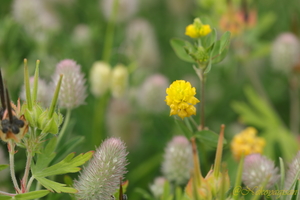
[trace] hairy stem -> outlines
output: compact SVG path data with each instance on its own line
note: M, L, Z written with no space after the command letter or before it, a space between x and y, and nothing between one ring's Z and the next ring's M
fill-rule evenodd
M35 178L33 176L29 179L26 190L28 193L30 190L30 186L31 188L32 183Z
M17 182L14 169L14 161L15 147L15 143L11 140L9 140L8 145L9 155L10 171L11 176L15 189L18 192L16 193L21 193L21 191Z
M13 194L2 191L0 191L0 194L13 197L17 194Z
M22 191L27 192L26 186L27 184L29 174L31 162L32 160L32 156L31 151L30 153L27 149L27 158L26 165L23 178L22 181L23 185L22 183ZM24 188L23 186L24 184Z

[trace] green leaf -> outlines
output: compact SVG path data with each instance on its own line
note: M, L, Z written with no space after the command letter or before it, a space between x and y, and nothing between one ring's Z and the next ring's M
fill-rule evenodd
M208 130L201 130L203 131L199 131L195 133L195 136L202 142L207 145L211 147L217 147L219 135L216 133L212 131ZM224 137L223 145L227 143Z
M67 186L73 186L73 180L70 176L66 175L64 177L64 184L65 182Z
M40 190L38 191L34 191L21 194L16 195L15 198L17 200L26 200L37 199L45 196L51 191L45 190Z
M34 177L44 177L57 175L61 174L78 172L81 169L77 166L83 165L86 162L92 157L93 153L93 151L91 151L84 154L79 154L78 156L74 157L75 155L75 153L73 153L69 154L66 158L58 163L47 168L40 170L42 171L36 172L34 173Z
M228 45L230 41L230 37L231 33L228 31L227 31L221 36L220 41L220 46L219 53L220 55L223 51Z
M136 188L135 191L137 193L138 193L142 195L142 199L149 200L154 200L156 199L152 197L151 194L144 189L140 188Z
M165 181L163 189L165 190L163 190L163 194L161 198L161 199L166 200L171 200L173 199L173 195L172 195L170 187L170 183L167 181Z
M53 192L56 191L54 192L61 193L61 192L68 193L77 193L78 191L74 188L70 187L66 187L66 184L62 184L45 178L41 177L37 177L36 180L42 185L49 190Z
M285 175L285 171L283 159L280 157L279 156L280 168L280 189L283 189L284 187Z
M211 34L205 37L202 37L201 40L202 46L206 49L207 49L211 48L213 44L217 41L217 33L215 28L214 28L211 33Z
M67 156L68 152L72 151L72 149L76 147L78 145L84 141L84 137L82 136L79 136L75 137L69 140L63 145L58 149L57 155L60 155L56 157L55 157L53 161L51 162L54 163L55 163Z
M81 166L91 158L93 154L93 150L84 154L80 154L74 158L75 154L74 152L70 154L64 159L58 163L46 168L42 165L41 164L37 165L33 163L32 164L32 174L35 179L42 185L46 188L52 191L58 192L63 192L72 193L76 192L74 188L66 187L65 186L67 185L59 183L46 179L45 177L58 175L61 174L72 173L77 172L81 169L77 166ZM50 149L53 147L51 146L48 148Z
M187 138L191 138L193 134L192 130L189 129L183 120L179 120L175 118L175 122L177 126L178 125L181 130L185 135Z
M0 195L0 200L13 200L14 198L10 196Z
M212 60L212 64L216 64L224 60L224 59L227 55L229 49L227 48L225 48L222 52L221 54L217 55Z
M171 45L177 56L184 61L188 62L195 63L195 62L185 50L185 47L188 46L193 46L187 41L176 38L170 40Z
M5 164L1 164L3 165L0 165L0 171L1 171L7 168L9 165Z
M299 184L300 180L298 179L297 178L296 183L294 189L294 191L298 191L294 193L296 193L296 195L294 194L291 199L292 200L299 200Z
M47 167L53 159L54 158L56 154L55 155L54 151L56 147L57 139L56 137L52 137L44 149L41 153L37 155L37 160L36 164L35 164L38 169L42 169Z

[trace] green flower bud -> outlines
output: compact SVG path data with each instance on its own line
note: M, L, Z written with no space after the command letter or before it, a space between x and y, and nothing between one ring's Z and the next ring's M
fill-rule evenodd
M29 124L29 126L33 127L37 127L38 119L41 114L42 114L43 110L38 103L34 102L32 106L32 107L31 111L28 107L28 104L26 103L25 102L22 106L22 113L24 113L25 117Z
M60 126L63 120L63 119L62 115L58 112L54 112L51 118L49 118L49 113L50 112L48 109L44 111L39 117L37 127L42 130L42 133L48 133L57 134Z

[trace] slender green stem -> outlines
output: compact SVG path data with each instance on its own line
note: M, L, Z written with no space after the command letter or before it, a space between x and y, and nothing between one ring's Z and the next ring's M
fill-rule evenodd
M99 145L101 141L104 137L103 132L104 134L104 128L103 130L104 124L104 116L106 109L105 110L108 101L109 99L109 92L107 92L101 97L100 97L96 103L96 107L94 113L93 122L92 135L92 139L93 145Z
M188 119L190 120L197 130L198 130L198 125L194 119L193 117L189 117Z
M58 136L57 145L58 145L62 138L64 134L70 119L71 113L71 109L68 109L66 115L63 125L60 131Z
M111 17L108 22L106 31L105 36L105 41L103 53L103 59L105 62L109 62L111 54L113 41L114 35L114 31L116 19L118 11L119 0L113 0L113 6L112 13Z
M26 188L27 183L30 169L31 162L32 160L32 156L31 151L30 153L27 149L27 159L25 168L24 175L22 181L23 185L22 183L22 188L24 183L24 188L21 189L23 190L27 189Z
M298 77L295 75L291 75L290 82L290 129L292 133L296 136L299 134L299 101L298 82Z
M38 181L36 187L35 191L36 191L40 190L41 186L41 185ZM37 200L39 200L39 198L34 199Z
M205 83L204 70L202 70L202 75L200 81L201 79L201 95L200 100L201 98L200 102L201 108L200 114L201 112L200 123L200 129L203 130L204 130L205 126Z
M28 193L30 190L30 186L31 188L32 182L33 182L35 178L33 176L29 179L26 190Z
M17 193L21 193L21 191L17 182L14 169L14 161L15 147L15 143L11 140L10 139L8 143L9 155L10 171L12 180L15 188L17 192Z

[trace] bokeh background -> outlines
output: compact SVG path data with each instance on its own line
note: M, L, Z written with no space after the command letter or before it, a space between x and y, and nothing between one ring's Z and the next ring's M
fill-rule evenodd
M299 132L299 119L295 113L299 112L299 90L298 75L300 67L300 46L299 42L300 30L300 0L267 0L261 1L245 0L119 0L120 2L113 40L112 51L109 63L112 67L120 63L130 68L129 83L125 96L121 98L113 98L109 92L96 98L90 91L89 73L94 62L103 60L104 45L107 39L105 34L112 7L112 0L91 0L87 1L73 0L3 0L0 6L0 66L12 100L16 101L20 95L23 82L23 59L28 58L30 74L33 75L36 59L40 60L40 77L50 84L57 63L64 59L74 59L80 66L85 75L88 95L85 104L73 110L64 141L77 136L84 136L84 140L75 148L69 151L80 153L95 149L105 138L113 136L118 137L125 141L128 147L128 172L125 178L129 180L127 194L131 200L141 199L141 195L136 192L136 188L148 189L154 178L161 175L161 165L164 149L173 136L183 134L176 125L173 117L169 117L169 109L165 102L165 89L175 80L189 80L198 92L201 84L191 64L183 61L177 57L170 44L171 38L191 39L184 35L186 26L192 23L195 17L199 17L218 31L219 36L226 31L231 31L232 35L228 55L221 63L213 66L207 77L206 94L206 126L218 133L221 123L226 125L225 136L229 145L233 136L249 125L256 125L242 120L241 115L248 116L233 107L234 102L249 102L244 92L246 87L252 87L259 98L267 101L273 112L281 119L282 125L289 130L289 134L295 141ZM215 149L207 148L206 153L200 152L201 167L206 174L214 160ZM21 148L17 156L16 167L17 175L21 176L25 162L25 153ZM0 188L13 189L8 176L0 175ZM228 144L224 149L225 159L235 164ZM0 147L3 152L1 159L5 162L7 155L5 142L1 142ZM154 84L158 85L151 94L144 93ZM69 196L49 196L49 199L65 199ZM96 132L91 129L96 122L100 124ZM95 119L96 113L102 117L100 122ZM296 122L292 125L293 109ZM260 132L264 132L263 127L256 127ZM200 121L198 113L194 120ZM283 154L279 151L273 157ZM273 142L270 150L277 145ZM251 116L260 120L258 116ZM75 179L77 174L71 175ZM62 176L57 178L64 180Z

